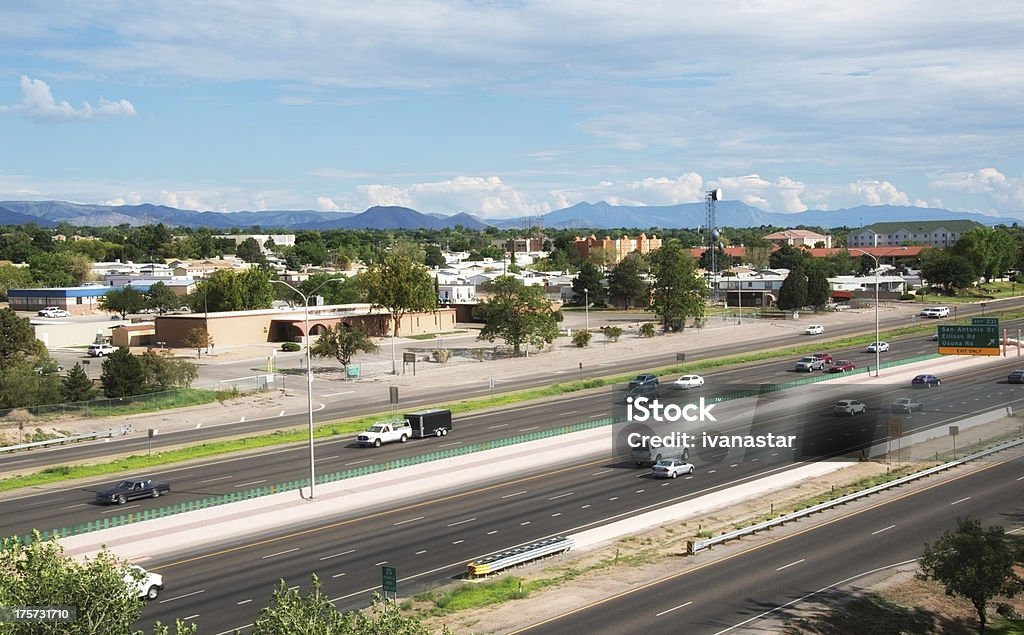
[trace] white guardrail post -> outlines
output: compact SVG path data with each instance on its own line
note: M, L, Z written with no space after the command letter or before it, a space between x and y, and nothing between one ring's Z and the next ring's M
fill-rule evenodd
M545 539L482 557L471 562L467 566L467 576L472 578L486 575L541 558L545 556L568 551L574 546L574 540L570 537L558 536Z

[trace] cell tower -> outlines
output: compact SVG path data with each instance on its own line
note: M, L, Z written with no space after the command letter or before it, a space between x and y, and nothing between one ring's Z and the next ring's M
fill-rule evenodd
M715 206L716 202L722 199L722 191L719 187L713 190L706 191L705 200L707 216L706 220L707 242L711 257L711 268L710 275L712 297L717 296L717 277L716 254L720 241L720 233L717 228L715 214Z

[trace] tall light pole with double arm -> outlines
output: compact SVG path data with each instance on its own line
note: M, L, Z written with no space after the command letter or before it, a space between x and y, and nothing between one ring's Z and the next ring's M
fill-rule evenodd
M271 280L271 282L281 284L287 287L302 298L305 307L304 322L305 356L307 383L308 432L310 489L309 500L314 500L315 470L314 437L312 394L312 386L313 378L311 364L309 323L309 301L318 290L330 283L340 281L342 278L331 278L316 287L307 295L289 283L279 280Z
M584 288L585 298L585 310L586 330L589 334L589 292L588 288Z
M880 377L880 351L879 310L879 280L880 258L900 250L906 250L906 247L900 247L878 256L876 256L862 249L856 248L850 248L849 251L854 252L859 252L867 256L873 260L875 265L874 270L874 297L875 305L874 309L875 317L875 337L874 341L875 361L875 376Z

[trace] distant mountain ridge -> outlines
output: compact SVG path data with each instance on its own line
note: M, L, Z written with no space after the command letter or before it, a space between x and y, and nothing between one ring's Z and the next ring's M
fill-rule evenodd
M0 225L18 225L33 222L47 227L63 222L76 226L142 225L160 223L170 226L205 227L224 230L257 226L263 229L323 230L328 229L441 229L459 226L481 231L490 226L507 229L538 225L537 217L527 217L484 220L467 213L448 215L425 213L401 206L374 206L362 212L299 210L221 212L185 210L167 206L149 204L116 206L79 204L60 201L0 201ZM989 216L974 212L955 212L943 209L883 205L834 210L813 210L797 213L768 212L741 202L727 200L716 203L716 225L720 227L797 226L858 227L884 221L973 220L986 225L1019 222L1021 218ZM599 230L615 228L636 228L646 230L662 228L699 228L707 222L704 202L662 206L618 206L602 201L597 203L581 203L549 213L540 218L545 228Z

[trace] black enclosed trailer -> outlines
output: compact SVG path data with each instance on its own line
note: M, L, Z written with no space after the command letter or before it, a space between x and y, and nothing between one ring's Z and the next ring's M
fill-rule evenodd
M444 409L434 409L404 414L405 418L412 429L412 437L419 438L433 436L442 437L452 430L452 414L450 410Z

